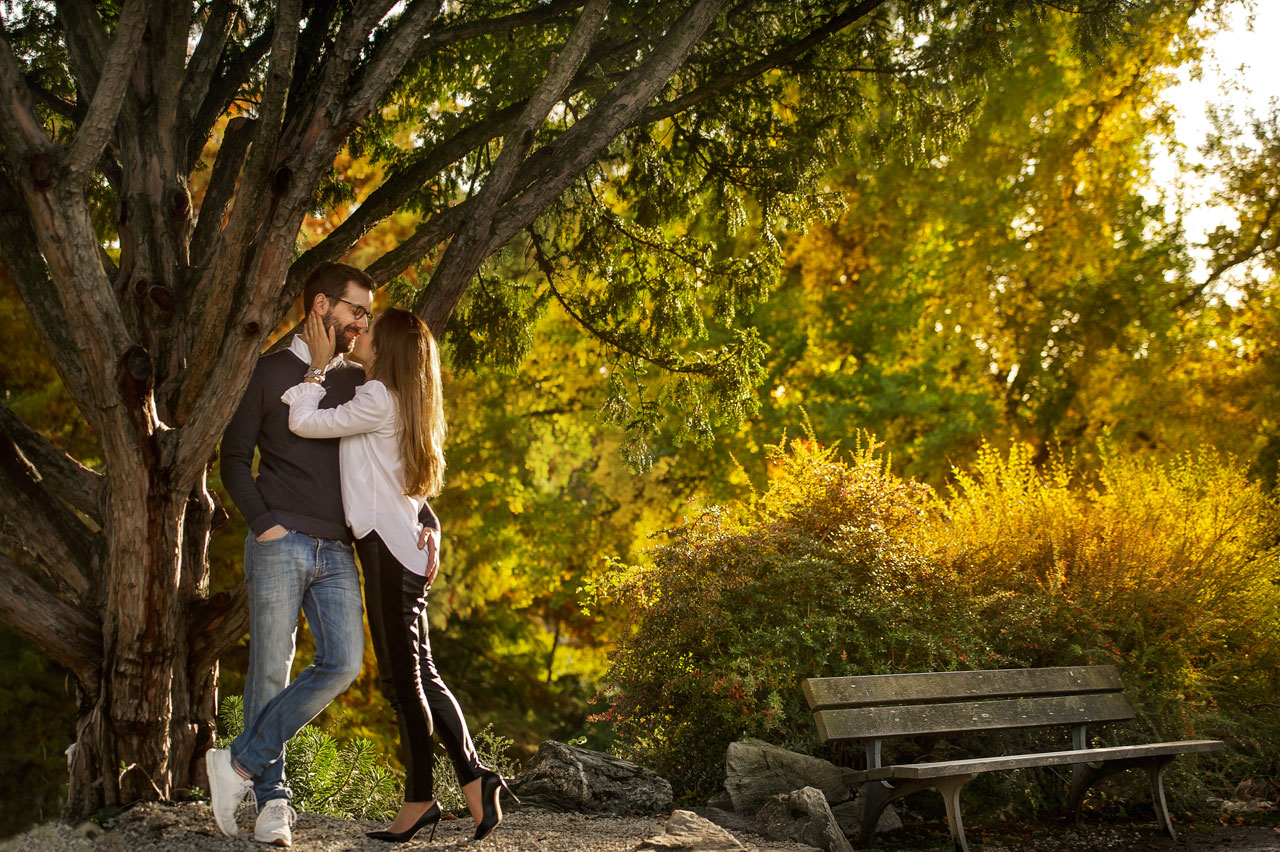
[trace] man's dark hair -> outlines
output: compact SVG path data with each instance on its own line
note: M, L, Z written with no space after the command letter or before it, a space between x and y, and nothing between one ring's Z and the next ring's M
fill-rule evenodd
M304 286L303 302L304 312L311 312L316 295L323 294L332 301L341 298L350 283L371 291L375 289L374 281L363 271L347 264L330 262L323 264L311 273Z

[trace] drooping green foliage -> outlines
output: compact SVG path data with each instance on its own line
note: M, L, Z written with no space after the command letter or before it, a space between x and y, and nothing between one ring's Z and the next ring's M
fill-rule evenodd
M868 441L846 459L809 439L773 455L775 476L763 494L707 510L671 532L672 541L653 552L653 567L622 570L601 591L625 601L633 629L622 639L605 680L603 697L625 753L660 768L689 796L707 796L723 778L724 748L734 739L752 736L811 752L817 750L816 732L799 690L802 678L901 672L1109 663L1118 665L1139 711L1132 736L1161 740L1221 736L1245 745L1204 773L1185 761L1173 786L1180 807L1201 807L1206 788L1221 795L1245 775L1272 773L1280 725L1261 721L1251 709L1280 697L1280 588L1276 565L1280 510L1232 459L1204 453L1161 465L1108 450L1096 482L1079 484L1061 462L1041 472L1024 446L1003 454L987 447L944 497L892 474ZM992 781L1003 804L1061 804L1066 791L1052 773ZM933 760L977 754L998 745L959 737ZM1023 735L1014 748L1059 748L1064 731ZM1115 726L1098 733L1107 744L1134 741Z

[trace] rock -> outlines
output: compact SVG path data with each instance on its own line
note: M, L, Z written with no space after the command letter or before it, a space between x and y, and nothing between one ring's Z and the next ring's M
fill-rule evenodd
M831 807L832 813L845 836L860 837L864 808L864 799L860 792L855 799ZM881 813L876 826L876 832L893 831L903 827L903 821L893 805L889 803Z
M748 740L730 743L726 756L726 776L725 787L732 801L734 811L749 817L754 815L767 800L774 796L791 792L804 787L812 787L820 789L829 802L841 802L850 798L851 792L844 779L843 771L828 761L786 750L758 740Z
M793 792L772 797L766 801L750 824L751 830L769 839L804 843L831 852L852 852L852 848L833 815L823 792L815 787L805 787Z
M711 806L689 809L694 813L703 818L712 822L721 827L730 831L748 831L748 818L733 811Z
M689 810L675 810L667 822L663 834L648 838L635 847L639 850L685 850L689 852L726 852L745 848L735 837L723 828Z
M672 786L651 770L609 755L553 741L542 742L534 759L519 776L510 782L511 789L524 803L550 810L563 812L660 813L669 809L672 801Z

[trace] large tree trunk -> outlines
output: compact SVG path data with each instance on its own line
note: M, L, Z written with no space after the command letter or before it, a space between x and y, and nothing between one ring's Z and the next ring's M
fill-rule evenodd
M208 568L205 554L211 511L203 486L190 498L168 491L161 470L145 468L142 457L128 476L111 478L104 529L107 547L102 573L103 663L96 683L80 683L81 704L71 769L68 811L78 814L149 798L170 799L187 788L204 785L198 774L199 758L213 743L213 720L216 701L216 665L194 659L186 624L193 607L202 604L208 589Z

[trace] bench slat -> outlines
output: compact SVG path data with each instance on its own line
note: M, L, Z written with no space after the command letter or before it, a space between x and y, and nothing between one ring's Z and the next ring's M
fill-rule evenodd
M1068 725L1126 720L1134 717L1134 710L1124 693L1100 693L1096 694L906 706L865 707L819 711L814 714L821 741L862 739L1058 725Z
M865 707L901 703L944 702L978 698L1005 698L1119 692L1124 689L1118 670L1111 665L1048 668L919 673L832 678L811 678L804 681L803 690L811 710Z
M867 771L846 772L844 776L846 784L888 779L920 779L981 774L986 772L1052 765L1062 765L1192 753L1217 752L1226 746L1221 740L1192 740L1186 741L1065 751L926 763L896 765Z

